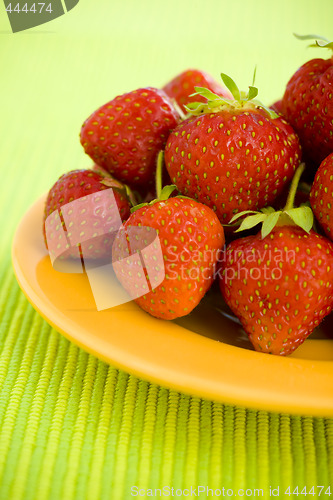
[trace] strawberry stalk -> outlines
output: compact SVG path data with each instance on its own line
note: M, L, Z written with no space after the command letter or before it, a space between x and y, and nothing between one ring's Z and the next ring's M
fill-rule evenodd
M132 206L132 207L136 205L137 204L137 200L135 195L133 191L132 192L131 188L126 184L124 185L127 196Z
M162 177L164 161L164 152L160 151L158 155L157 161L157 165L155 177L156 195L156 199L151 201L149 204L153 204L158 201L167 200L174 191L176 189L177 189L175 185L169 185L162 187Z
M174 99L172 99L172 102L175 109L179 115L179 116L182 122L183 121L188 118L188 115L186 115L178 104L176 100Z
M160 151L157 158L157 165L155 177L155 183L156 197L159 198L162 190L162 175L164 160L164 152Z
M286 204L283 210L286 211L294 208L294 202L296 194L300 179L305 169L305 163L301 163L297 169L291 183L290 190L288 195Z
M305 232L309 233L313 225L314 218L313 213L310 207L306 205L301 205L300 207L294 208L294 202L297 189L300 179L305 167L305 163L301 163L295 173L290 189L286 204L283 210L276 211L271 207L265 207L258 211L252 211L250 210L241 212L235 215L230 221L230 225L242 217L247 216L242 221L239 227L235 232L239 232L245 230L255 227L257 224L262 223L261 235L263 239L272 231L275 226L295 225L301 227Z
M299 35L295 33L292 34L298 39L301 40L315 40L315 42L307 46L310 47L314 47L325 48L333 50L333 42L324 37L320 35L311 34L307 35ZM333 54L332 57L333 59Z
M121 191L125 191L126 195L132 206L137 205L137 201L136 196L128 185L115 179L108 171L98 165L94 165L93 171L97 173L103 177L102 184L110 188L114 188L121 192Z
M169 185L162 187L162 174L164 162L164 152L160 151L157 158L157 164L155 176L155 180L156 198L148 203L141 203L136 205L131 208L131 214L140 208L148 205L152 205L159 201L164 201L168 199L174 191L176 189L177 189L175 185Z

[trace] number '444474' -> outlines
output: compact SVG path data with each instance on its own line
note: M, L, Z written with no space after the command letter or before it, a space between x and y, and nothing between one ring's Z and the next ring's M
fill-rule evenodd
M6 8L6 11L10 13L14 12L18 13L22 12L26 13L30 12L37 13L42 13L43 11L47 12L52 13L52 4L50 3L45 7L46 3L33 3L29 8L27 3L26 3L21 7L20 8L20 3L17 3L14 8L10 2Z
M301 490L296 486L293 491L290 486L289 486L285 492L285 495L294 496L305 495L303 496L312 495L317 497L315 498L322 496L325 498L325 496L331 496L331 491L329 485L326 489L324 488L326 487L317 485L316 487L312 485L312 488L307 490L306 486Z

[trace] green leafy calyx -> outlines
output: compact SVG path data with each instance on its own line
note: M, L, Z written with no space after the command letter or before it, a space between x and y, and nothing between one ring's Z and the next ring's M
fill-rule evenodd
M160 194L160 197L153 200L148 203L142 203L135 206L131 208L131 213L132 213L141 208L145 206L150 206L158 202L159 201L167 200L175 189L177 189L178 188L174 185L168 185L163 188Z
M249 109L265 109L271 118L277 118L278 116L274 111L264 105L258 100L256 98L258 94L258 89L254 85L256 71L254 71L253 81L247 92L240 90L232 78L221 72L221 77L224 84L230 92L233 98L233 100L214 93L208 89L203 87L195 87L196 92L191 96L199 95L207 100L204 102L194 102L188 103L185 107L189 113L196 116L199 115L213 113L218 113L224 109L231 108L248 110Z
M259 211L252 211L250 210L241 212L235 215L230 221L231 224L245 216L236 232L254 228L257 224L262 223L261 234L263 239L268 236L275 226L294 225L301 227L305 232L309 233L313 225L313 213L309 205L304 204L296 208L293 205L299 181L305 167L304 163L302 163L297 170L292 181L286 205L283 210L276 211L271 207L267 207L263 208Z

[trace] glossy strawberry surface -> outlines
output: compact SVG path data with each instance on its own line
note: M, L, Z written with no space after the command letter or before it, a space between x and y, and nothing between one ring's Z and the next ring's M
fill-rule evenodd
M138 297L134 300L145 311L158 318L167 319L172 319L189 314L198 304L213 283L215 266L219 258L220 250L224 244L224 232L219 220L211 209L193 200L177 197L154 203L136 210L124 224L124 230L129 233L123 239L120 234L115 241L113 252L113 262L121 260L121 264L115 269L118 280L129 293L135 292ZM142 262L137 260L123 258L139 250L142 254L145 263L144 276L150 280L143 280ZM154 285L154 280L148 272L149 268L158 273L163 272L162 281L156 288ZM155 245L155 252L145 256L145 249L141 246L144 240L149 244ZM150 230L154 230L158 237L159 243L148 237ZM159 247L161 251L161 260L157 260ZM127 246L129 241L131 245L131 253Z
M320 225L330 239L333 240L333 153L331 153L321 164L317 171L310 193L310 202L314 213Z
M302 147L307 156L318 166L333 150L333 59L324 60L319 58L310 60L298 69L288 82L282 101L282 114L293 127L299 136Z
M228 108L222 111L189 118L183 122L170 134L165 151L165 162L172 181L183 194L194 198L212 208L223 223L228 223L235 213L249 209L254 210L269 204L279 195L286 183L288 183L300 161L301 153L299 142L292 128L280 117L272 119L267 112L261 109L248 110Z
M260 234L236 240L227 246L220 272L220 288L225 301L241 321L255 349L261 352L283 355L291 354L310 334L313 330L332 309L333 303L333 247L330 241L312 231L308 235L301 227L288 226L275 227L269 235L262 239Z
M179 118L168 96L161 90L149 87L140 89L118 96L95 111L84 123L81 130L81 143L86 153L99 165L103 167L118 179L133 186L144 186L153 182L156 165L155 165L157 154L164 147L170 131L177 125Z
M185 113L187 112L184 106L190 102L204 102L204 99L200 95L192 96L196 92L195 87L204 87L221 96L230 97L229 92L215 81L208 73L195 69L189 69L178 75L162 88L169 97L175 99L177 103Z
M45 230L45 220L57 210L60 214L60 224L54 224L54 230L48 236L56 241L57 245L61 245L65 252L67 240L64 236L76 235L82 241L89 242L85 247L85 257L92 258L101 258L111 254L111 249L113 238L111 234L117 227L118 213L122 222L130 216L130 204L123 187L118 181L113 180L110 176L102 174L92 170L83 169L70 171L61 176L51 188L46 199L43 226L44 237L46 237ZM117 207L110 207L110 199L106 197L95 197L91 204L88 200L86 205L82 204L90 195L112 189ZM69 227L65 227L62 211L66 206L70 207L75 216ZM103 236L96 237L100 228L107 233ZM81 204L75 207L72 202L81 199ZM73 251L71 256L78 257L80 253ZM65 228L65 235L62 232L61 228Z

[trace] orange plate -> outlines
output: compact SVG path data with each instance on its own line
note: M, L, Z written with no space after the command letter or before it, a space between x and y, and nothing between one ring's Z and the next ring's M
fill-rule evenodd
M44 203L43 196L25 214L18 227L13 241L12 256L14 269L21 288L37 311L52 325L74 343L108 363L142 378L176 390L217 401L272 411L333 417L333 340L324 332L331 330L330 319L326 320L323 327L308 340L291 356L286 358L254 352L240 326L225 316L220 295L212 290L190 315L176 322L170 322L156 319L142 311L132 302L103 311L97 311L87 276L82 274L68 274L54 271L44 245L41 228Z

